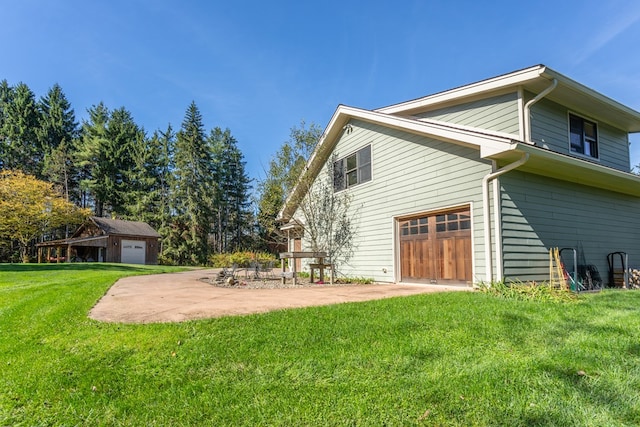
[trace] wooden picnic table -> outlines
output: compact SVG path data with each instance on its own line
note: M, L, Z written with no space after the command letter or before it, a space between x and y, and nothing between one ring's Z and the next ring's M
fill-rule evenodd
M331 272L330 279L330 283L333 284L333 268L332 264L323 262L327 255L325 252L293 251L290 252L284 252L279 254L280 258L282 261L282 283L285 284L287 276L286 267L284 260L287 260L292 269L292 276L293 284L296 285L297 283L296 259L311 258L317 259L317 263L309 263L310 271L310 279L313 283L314 273L315 268L319 270L319 280L324 281L324 268L330 268Z

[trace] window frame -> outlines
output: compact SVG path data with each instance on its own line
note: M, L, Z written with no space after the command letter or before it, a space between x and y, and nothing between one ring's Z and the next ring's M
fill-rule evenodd
M370 143L355 151L333 162L333 186L334 192L338 192L372 181L372 144ZM368 162L362 163L361 153L369 149ZM363 172L368 167L368 173L363 176ZM337 181L338 177L340 180L339 184ZM350 166L353 161L355 164Z
M595 160L600 160L600 142L599 125L596 121L573 112L568 111L567 116L569 153L586 159ZM580 140L582 152L574 150L574 145L572 142L572 136L578 134L572 131L572 120L580 120L581 131ZM585 124L589 124L593 126L595 136L593 139L585 135ZM588 154L585 152L588 144L590 147L589 151L592 152L595 146L596 155Z

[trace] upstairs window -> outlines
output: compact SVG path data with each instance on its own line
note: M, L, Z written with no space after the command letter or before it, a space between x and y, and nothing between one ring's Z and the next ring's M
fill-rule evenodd
M570 148L571 152L580 154L594 158L598 158L597 127L595 123L571 114L569 115L570 141Z
M335 192L340 191L345 189L371 180L371 146L369 145L346 157L335 161L333 167L333 183Z

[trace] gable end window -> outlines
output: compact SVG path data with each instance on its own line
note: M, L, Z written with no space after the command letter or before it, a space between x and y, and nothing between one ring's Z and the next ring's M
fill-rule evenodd
M569 116L570 142L570 148L571 152L576 153L595 158L598 158L597 124L595 123L571 114Z
M370 181L372 176L371 171L371 145L369 145L344 158L337 160L333 165L333 179L334 191L340 191L358 184Z

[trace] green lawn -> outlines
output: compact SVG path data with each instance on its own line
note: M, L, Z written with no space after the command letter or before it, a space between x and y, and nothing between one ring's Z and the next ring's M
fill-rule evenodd
M104 324L87 318L88 311L118 277L164 270L169 268L78 264L74 265L0 265L0 425L132 425L230 425L336 425L510 425L578 425L607 426L640 424L640 293L631 291L583 295L578 303L547 303L507 300L480 293L445 293L171 324L134 325Z

